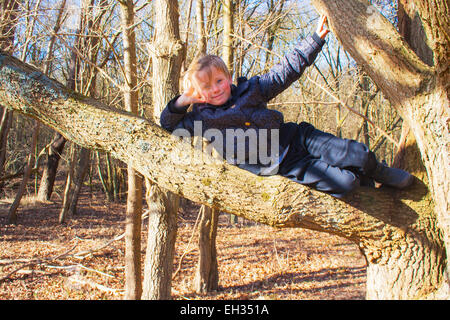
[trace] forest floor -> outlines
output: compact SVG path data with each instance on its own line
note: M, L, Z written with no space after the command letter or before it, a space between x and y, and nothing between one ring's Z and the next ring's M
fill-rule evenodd
M298 299L340 299L353 300L364 299L366 275L365 261L356 245L336 236L303 229L277 229L247 221L231 225L228 214L220 214L217 241L220 290L204 295L197 294L191 289L198 257L198 232L193 230L199 207L188 202L179 212L174 271L179 270L174 276L172 294L174 299L217 299L221 300L256 299L287 300ZM8 209L14 198L0 200L0 300L20 299L25 300L111 300L123 298L124 278L124 241L123 237L125 204L108 202L101 191L82 190L78 206L78 214L62 225L57 222L61 201L56 191L51 203L37 203L32 199L25 199L19 209L18 221L16 225L7 224ZM144 219L142 225L142 260L144 260L148 219Z

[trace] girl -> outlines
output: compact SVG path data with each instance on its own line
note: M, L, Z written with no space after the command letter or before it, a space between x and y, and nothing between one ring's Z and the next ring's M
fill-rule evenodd
M316 32L304 40L291 52L284 57L281 63L275 66L266 74L248 79L242 77L237 80L237 85L233 85L231 76L224 62L218 56L206 55L193 61L185 77L185 91L171 100L163 111L160 120L162 127L174 133L179 129L192 135L200 135L215 144L214 148L229 162L259 175L279 174L299 183L310 186L339 198L360 185L360 181L373 180L386 185L398 188L405 188L412 183L414 177L402 170L388 167L383 163L378 162L373 152L365 145L353 140L343 139L316 129L309 123L285 123L281 113L267 108L267 102L279 94L300 77L306 68L312 64L323 47L328 30L325 25L327 17L322 16L319 21ZM261 149L271 150L269 157L262 157ZM193 110L187 110L191 104Z

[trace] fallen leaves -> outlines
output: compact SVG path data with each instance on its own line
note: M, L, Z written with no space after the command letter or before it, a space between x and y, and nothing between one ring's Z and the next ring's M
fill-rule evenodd
M247 222L231 226L228 215L220 214L217 244L220 290L206 295L196 295L191 288L198 256L197 242L198 234L193 229L199 207L190 203L180 212L174 266L174 272L179 266L179 271L173 282L173 299L364 299L366 274L364 259L355 245L342 238L302 229L278 229ZM120 237L124 230L124 220L125 204L109 203L100 195L93 197L83 193L80 198L78 214L65 225L58 225L59 203L29 205L19 213L18 226L6 225L6 213L0 209L0 279L4 278L0 285L0 299L74 299L78 300L122 299L124 284L124 241ZM146 219L143 223L142 261L144 261L146 241Z

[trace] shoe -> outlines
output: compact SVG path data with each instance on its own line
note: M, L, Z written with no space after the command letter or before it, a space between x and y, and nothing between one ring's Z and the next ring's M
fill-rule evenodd
M373 187L374 189L375 185L376 187L374 179L371 177L366 176L367 175L360 175L358 176L360 180L360 186L371 187Z
M414 177L407 172L401 169L388 167L384 160L382 163L378 163L377 167L373 175L373 178L375 181L387 186L394 187L399 189L403 189L409 186L413 183Z

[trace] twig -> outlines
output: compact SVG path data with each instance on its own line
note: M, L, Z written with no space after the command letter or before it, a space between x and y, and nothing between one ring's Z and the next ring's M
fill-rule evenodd
M49 262L54 261L63 257L65 257L78 246L78 240L77 243L71 248L65 252L52 258L34 259L33 259L28 263L23 264L23 265L18 268L15 269L2 278L0 278L0 283L1 283L7 279L12 275L20 270L24 269L24 268L36 265L44 264Z
M180 259L177 270L175 272L172 277L172 279L173 281L176 277L181 268L181 265L185 255L193 251L195 248L188 250L191 242L195 233L197 225L199 220L200 214L198 214L192 231L191 236L188 242L186 249L180 258Z
M88 256L95 252L100 250L108 246L112 243L123 238L125 235L125 233L122 234L110 240L103 245L94 249L89 250L85 251L72 255L72 257L79 259L83 259Z
M337 102L352 112L366 120L369 124L377 130L391 142L398 148L400 144L396 141L369 119L368 118L357 111L350 107L340 99L330 92L325 88L315 81L313 80L308 76L306 76L309 81L316 85L326 93Z
M97 283L91 280L86 280L76 276L68 278L70 282L73 282L82 285L88 285L97 289L104 292L107 292L115 294L119 294L124 290L118 289L112 289Z
M122 239L126 235L124 233L110 240L103 245L94 249L89 250L80 252L75 254L68 254L71 252L78 246L79 238L76 238L77 240L76 244L71 248L65 252L62 253L54 257L50 258L42 258L27 260L27 263L22 259L17 260L13 261L14 260L0 261L1 262L7 262L7 264L11 264L17 262L25 262L23 265L15 269L0 279L0 284L7 279L12 275L20 270L24 269L24 268L36 265L48 264L48 263L59 259L72 257L81 260L95 252L100 250L108 246L115 241ZM100 273L100 271L89 269L92 271ZM83 268L90 269L86 267L79 265ZM111 275L103 274L109 276Z

